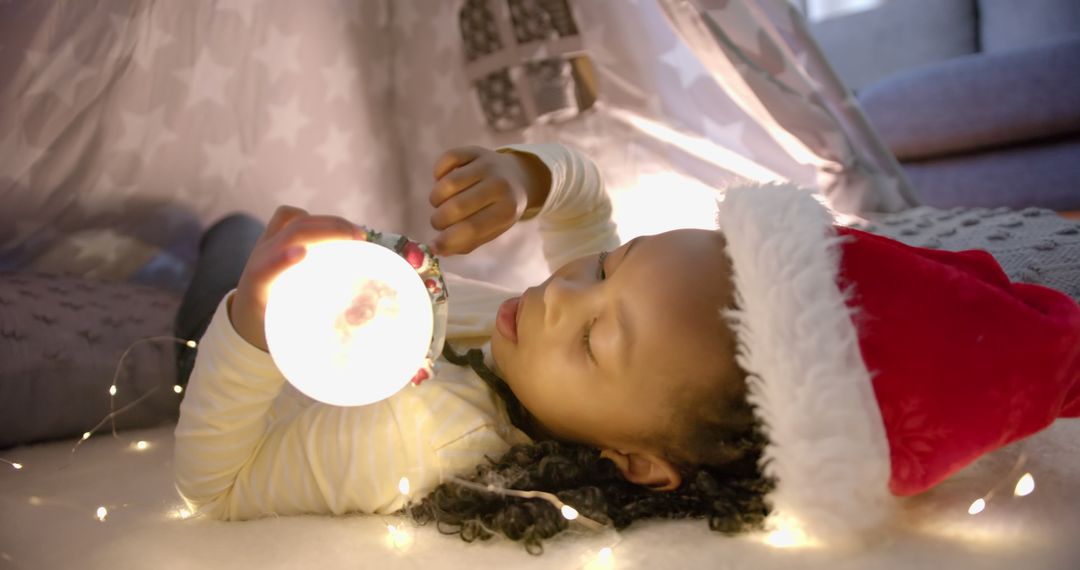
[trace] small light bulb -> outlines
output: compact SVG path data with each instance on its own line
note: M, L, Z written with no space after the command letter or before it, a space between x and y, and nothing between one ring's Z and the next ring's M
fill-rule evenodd
M188 340L185 344L190 348L195 348L198 346L197 345L196 341L192 340Z
M176 394L179 394L183 392L183 387L179 385L174 385L173 389Z
M563 517L568 520L572 520L576 519L579 515L578 511L572 507L568 505L563 505L561 508L561 512Z
M985 509L986 503L983 498L979 498L972 503L969 507L968 511L969 515L975 515L981 513Z
M16 462L11 464L16 470L21 470L23 467L24 466L20 463Z
M145 450L149 447L149 443L146 441L141 440L137 442L136 442L134 446L137 450Z
M82 437L82 441L83 439L84 441L90 438L91 437L91 433L89 432L85 432Z
M116 385L112 385L109 389L109 393L111 396L115 396L117 392L117 388Z
M400 494L407 496L410 490L410 483L408 477L402 477L399 481L398 488Z
M181 508L176 511L176 517L182 520L186 519L190 517L192 513L186 508Z
M397 549L401 549L408 546L411 542L411 538L408 532L403 528L399 528L393 524L388 524L387 527L391 544Z
M595 558L590 561L584 566L584 570L612 570L614 567L614 561L611 547L603 547L597 554Z
M96 515L99 521L104 521L108 515L108 511L104 506L100 506L96 511Z
M1019 497L1028 495L1034 491L1035 487L1035 483L1033 477L1030 473L1025 473L1018 481L1014 490L1014 495Z

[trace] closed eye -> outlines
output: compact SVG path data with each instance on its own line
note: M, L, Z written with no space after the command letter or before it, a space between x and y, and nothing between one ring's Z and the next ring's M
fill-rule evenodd
M592 350L590 341L592 328L596 321L594 318L585 328L582 339L583 344L588 357L592 360L594 364L599 365ZM601 251L598 257L598 265L597 278L601 281L606 280L606 272L604 266L604 262L609 252L607 251Z

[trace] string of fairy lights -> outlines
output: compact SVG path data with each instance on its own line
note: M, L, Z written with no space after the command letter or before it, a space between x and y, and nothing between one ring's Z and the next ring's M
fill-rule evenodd
M68 461L69 466L80 447L109 423L114 439L119 439L115 421L118 416L136 406L158 391L162 386L153 387L131 402L117 408L116 399L120 391L119 382L124 361L135 347L143 343L165 341L184 345L193 349L198 349L198 343L194 340L168 336L155 336L137 339L120 356L111 382L107 390L109 397L109 411L97 424L87 431L76 441L71 449ZM457 477L451 477L455 483L476 490L521 498L543 500L553 505L566 520L592 531L608 530L619 536L610 525L605 525L582 515L573 507L564 503L555 494L539 491L523 491L505 488L494 485L482 485ZM415 541L415 523L399 516L392 523L390 518L383 517L382 521L387 531L386 543L397 551L406 551ZM619 539L615 539L611 544L598 550L594 558L588 561L584 567L593 570L608 570L614 566L613 548ZM175 520L186 520L198 514L186 507L176 507L167 514L169 518ZM411 485L409 479L403 476L399 479L398 488L407 508L411 501ZM93 517L103 523L107 521L110 513L107 506L99 505L93 511ZM139 439L128 446L132 451L141 452L151 449L153 443ZM28 468L21 462L0 457L0 462L9 465L13 470L20 471ZM175 394L180 395L184 392L184 387L176 383L172 388ZM45 502L39 497L31 497L31 504L39 505Z
M621 539L613 527L588 518L553 494L541 491L527 491L511 489L491 484L480 484L454 476L450 478L455 484L478 491L526 499L544 500L555 507L568 522L576 524L592 532L609 531L616 538L595 552L594 556L583 565L590 570L608 570L614 567L615 561L613 549ZM166 341L181 344L193 349L198 347L197 341L169 336L156 336L138 339L123 352L118 361L115 374L109 387L109 413L91 429L83 433L73 446L69 458L69 465L80 446L92 437L107 424L111 424L111 434L118 440L115 418L140 403L161 387L153 388L126 405L116 409L116 397L120 391L118 384L123 363L133 348L141 343ZM1005 482L1015 480L1012 494L1015 498L1028 496L1035 491L1035 479L1031 472L1025 472L1018 478L1014 478L1026 463L1026 454L1022 452L1004 479L971 503L966 511L969 516L976 516L984 512ZM382 521L387 531L386 542L389 547L402 552L407 551L415 542L415 523L403 517L392 519L384 517ZM783 527L774 529L762 537L763 543L780 548L803 547L815 545L803 532L793 528ZM407 508L411 501L411 487L409 479L402 476L397 487ZM175 520L186 520L197 514L185 507L178 507L168 512L168 518ZM22 461L0 457L0 462L17 471L30 471ZM94 508L94 518L103 523L109 518L109 510L104 504ZM152 448L151 441L139 440L131 443L129 448L138 453ZM179 397L185 389L177 383L172 389ZM40 497L31 497L31 504L44 504Z

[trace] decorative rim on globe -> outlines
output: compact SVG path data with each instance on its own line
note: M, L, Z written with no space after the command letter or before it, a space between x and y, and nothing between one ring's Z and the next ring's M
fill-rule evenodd
M433 376L436 360L442 351L445 339L448 309L447 304L448 295L443 275L437 259L426 244L415 242L402 235L389 232L383 232L371 229L366 226L360 226L361 234L358 239L383 246L395 252L404 259L414 268L421 279L431 299L433 314L433 329L431 342L424 362L411 380L411 384L418 385Z

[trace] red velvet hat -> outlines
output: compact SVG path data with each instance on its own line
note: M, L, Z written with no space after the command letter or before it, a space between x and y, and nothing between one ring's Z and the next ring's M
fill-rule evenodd
M897 497L924 492L982 455L1049 426L1058 417L1080 417L1080 306L1065 294L1037 285L1011 283L990 254L981 251L947 252L918 248L853 229L836 227L830 212L806 191L784 185L730 189L719 206L718 219L733 264L738 310L728 313L739 341L738 363L749 373L750 398L770 440L764 452L765 472L778 480L771 497L773 527L791 529L831 542L846 542L867 534L887 520Z

